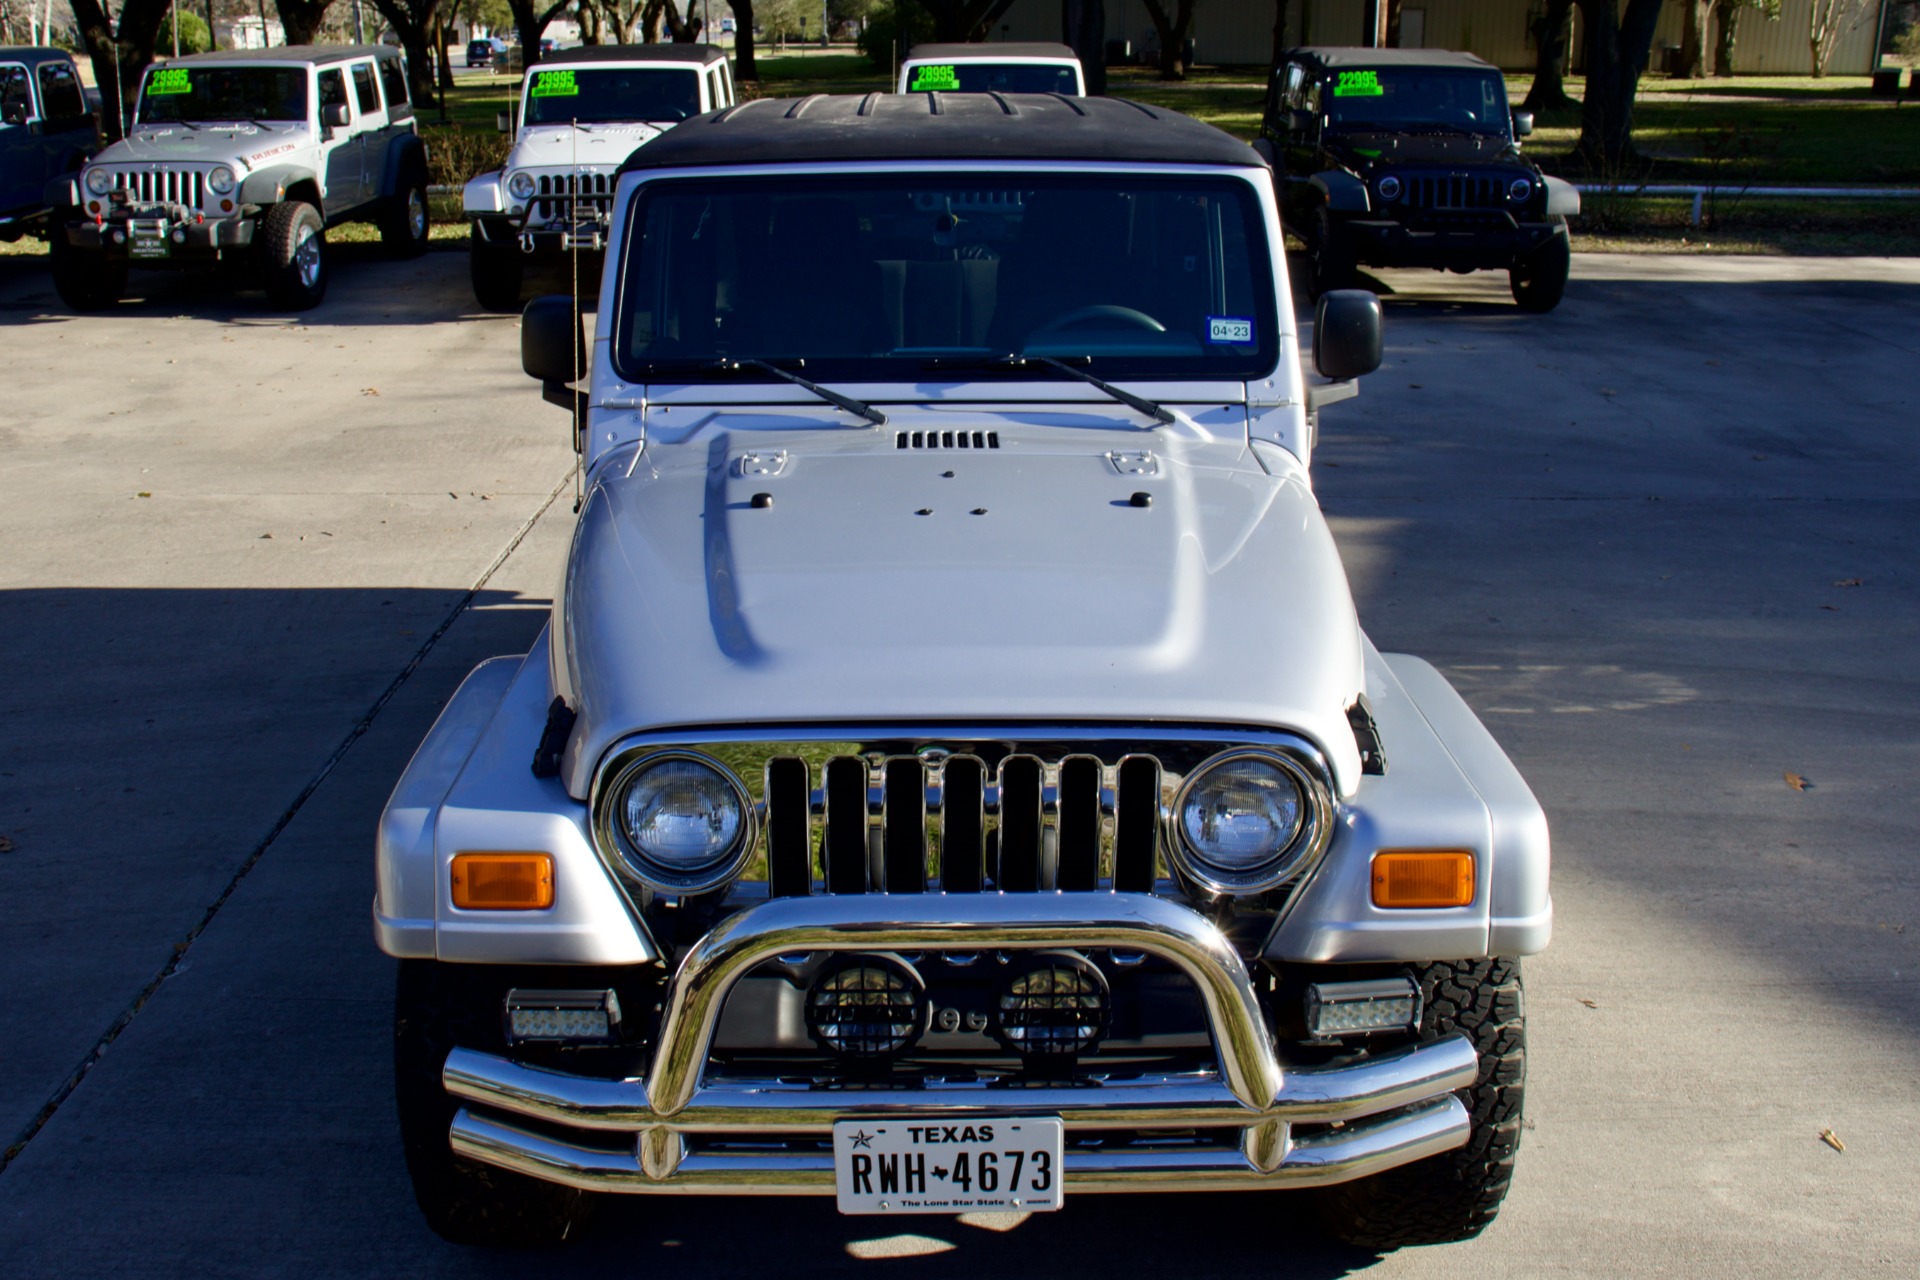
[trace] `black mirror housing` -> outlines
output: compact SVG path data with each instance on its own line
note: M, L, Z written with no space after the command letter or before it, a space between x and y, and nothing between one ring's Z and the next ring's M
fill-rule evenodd
M1535 119L1532 112L1524 111L1514 111L1512 115L1513 130L1515 137L1520 138L1530 136L1534 130Z
M1322 295L1316 307L1313 346L1314 365L1321 375L1336 380L1348 380L1374 372L1383 360L1383 311L1378 297L1366 290L1334 290Z
M349 122L348 107L344 104L335 103L323 106L322 111L322 124L330 128L338 128L347 126Z
M586 375L587 355L582 318L572 298L566 295L548 295L532 299L524 308L521 329L521 352L524 371L551 390L577 382Z
M496 115L496 130L503 134L511 134L512 124L512 114L508 111L498 111Z

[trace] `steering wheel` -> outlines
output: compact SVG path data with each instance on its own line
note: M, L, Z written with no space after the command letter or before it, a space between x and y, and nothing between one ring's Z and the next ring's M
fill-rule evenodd
M1166 332L1166 327L1155 318L1139 310L1114 304L1099 304L1080 307L1054 316L1031 330L1029 336L1053 332L1076 326L1082 321L1097 320L1111 321L1150 332Z

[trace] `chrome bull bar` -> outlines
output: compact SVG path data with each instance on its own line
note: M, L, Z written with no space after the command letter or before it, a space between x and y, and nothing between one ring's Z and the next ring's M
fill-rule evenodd
M645 1079L614 1081L528 1067L488 1054L455 1048L443 1068L443 1083L452 1096L494 1111L632 1141L620 1150L563 1140L462 1108L450 1130L453 1150L472 1159L583 1188L635 1192L832 1194L832 1156L815 1150L692 1151L687 1140L738 1135L774 1142L824 1138L836 1120L858 1117L963 1118L1059 1114L1069 1129L1218 1129L1239 1134L1237 1143L1140 1149L1068 1149L1066 1183L1093 1191L1208 1189L1343 1181L1462 1146L1470 1129L1468 1113L1451 1091L1472 1085L1479 1065L1470 1043L1458 1036L1345 1066L1282 1071L1244 963L1215 925L1183 905L1143 894L1083 892L1046 894L872 895L775 899L743 910L715 927L683 960L669 988L658 1045ZM1061 949L1124 949L1162 957L1189 977L1207 1009L1219 1070L1088 1084L1010 1088L986 1083L952 1083L913 1090L840 1089L772 1080L704 1079L709 1051L727 996L741 978L775 956L802 952ZM1292 1124L1336 1122L1338 1127L1295 1140Z

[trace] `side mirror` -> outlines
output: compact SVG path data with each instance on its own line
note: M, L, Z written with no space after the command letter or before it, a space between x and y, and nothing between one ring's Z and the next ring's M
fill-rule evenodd
M562 407L576 408L579 396L569 387L587 374L587 356L583 320L572 298L566 295L548 295L532 299L524 308L521 329L521 354L524 372L543 383L543 398Z
M496 128L498 132L505 134L511 133L512 125L512 112L502 110L496 113Z
M1334 380L1345 381L1371 373L1381 365L1383 350L1383 314L1379 298L1366 290L1334 290L1322 295L1316 307L1313 346L1314 365L1321 375Z
M348 107L344 104L329 104L322 107L322 124L330 128L338 128L347 126L349 122Z
M1514 111L1512 115L1513 130L1515 137L1526 137L1531 135L1534 130L1534 114L1526 111Z

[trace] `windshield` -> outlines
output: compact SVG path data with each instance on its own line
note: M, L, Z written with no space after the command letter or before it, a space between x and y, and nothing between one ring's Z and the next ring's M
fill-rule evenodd
M307 74L302 67L175 66L150 69L142 90L138 116L140 123L218 121L303 122L307 120Z
M578 123L655 122L678 122L700 113L698 72L683 68L578 68L535 71L529 88L524 123L528 125Z
M1448 126L1472 133L1506 135L1509 128L1509 107L1504 80L1494 72L1436 70L1427 67L1337 71L1324 103L1331 123L1335 128L1395 130L1424 125Z
M923 381L930 370L997 372L996 359L1011 354L1048 355L1108 378L1246 378L1269 373L1278 359L1278 324L1269 250L1255 192L1243 181L1218 176L1158 177L1001 172L870 174L745 181L663 179L641 185L630 218L616 319L615 366L630 381L691 380L722 375L721 362L755 358L801 368L816 381Z
M949 64L920 64L908 68L908 92L963 92L1054 93L1072 96L1079 94L1078 79L1072 67L1058 65L980 62L967 61Z

